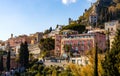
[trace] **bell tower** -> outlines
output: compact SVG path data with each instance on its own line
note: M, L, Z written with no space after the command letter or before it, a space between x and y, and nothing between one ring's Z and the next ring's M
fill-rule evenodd
M13 34L11 34L11 38L13 38Z

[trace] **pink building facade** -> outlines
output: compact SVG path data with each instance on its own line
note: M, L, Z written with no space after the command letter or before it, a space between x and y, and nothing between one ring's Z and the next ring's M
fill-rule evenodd
M65 53L64 45L65 46L66 45L70 45L71 46L70 50L71 48L71 51L76 51L80 54L84 54L86 50L87 51L91 50L96 46L96 42L98 47L98 48L103 51L106 49L106 38L105 34L101 33L94 32L96 33L91 33L81 34L67 35L56 35L55 42L55 51L54 52L56 56L60 56Z
M19 67L20 65L16 60L16 56L11 56L10 59L10 69ZM7 57L8 56L3 56L3 67L5 68L6 67Z

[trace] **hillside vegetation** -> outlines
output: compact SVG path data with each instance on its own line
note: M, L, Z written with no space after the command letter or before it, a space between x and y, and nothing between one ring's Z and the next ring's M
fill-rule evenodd
M120 0L103 0L105 1L101 0L98 0L97 2L92 5L97 5L97 9L98 19L98 23L99 27L101 24L103 27L104 22L107 22L113 20L120 20ZM89 16L92 11L93 11L92 7L94 6L92 6L87 10L85 10L85 12L82 17L81 15L78 20L78 23L80 23L84 25L89 25Z
M85 31L85 26L84 25L76 24L69 24L71 25L64 26L62 30L69 30L67 29L71 30L78 31L78 33L81 33Z

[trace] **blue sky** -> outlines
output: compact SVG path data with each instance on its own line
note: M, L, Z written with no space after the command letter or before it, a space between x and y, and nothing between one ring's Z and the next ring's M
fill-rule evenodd
M83 14L84 10L85 9L90 7L91 3L91 2L95 2L97 0L0 0L0 40L6 40L10 37L11 33L13 33L15 37L16 36L23 34L27 34L28 35L32 33L38 32L42 32L50 27L56 28L55 27L57 24L62 25L67 25L68 23L68 19L69 17L73 19L74 20L78 19L79 16Z

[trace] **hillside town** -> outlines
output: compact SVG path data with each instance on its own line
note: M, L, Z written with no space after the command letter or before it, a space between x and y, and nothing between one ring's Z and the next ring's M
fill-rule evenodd
M31 73L28 75L15 75L15 71L24 73L24 72L26 69L26 67L22 66L19 62L18 60L21 49L21 43L23 43L27 42L28 46L29 56L29 61L32 62L31 60L33 59L33 60L37 59L38 64L42 64L46 66L58 66L62 68L58 70L66 69L66 66L72 64L83 66L87 66L92 64L96 61L94 61L94 58L92 62L91 61L92 55L94 56L94 54L93 54L91 55L92 52L91 51L95 49L97 46L97 51L101 59L103 58L104 60L105 56L105 53L113 48L114 38L115 38L117 33L116 33L119 28L120 30L120 21L119 19L115 20L113 20L102 23L103 28L99 27L98 26L98 16L99 18L98 11L98 7L102 6L100 2L103 0L100 0L97 5L96 3L91 6L92 8L92 10L89 16L89 18L88 25L85 25L85 30L81 33L80 34L77 30L65 29L63 30L64 27L67 26L67 25L57 25L55 29L50 29L50 30L46 35L45 32L39 32L39 31L35 33L27 35L22 35L16 36L13 34L11 34L9 38L5 41L0 40L0 51L1 51L6 54L3 55L3 66L4 68L8 66L6 65L8 56L7 55L9 52L10 50L10 70L8 71L1 71L1 76L5 76L3 75L6 74L6 76L42 76L40 75L30 75ZM54 40L54 43L51 43L54 45L54 49L53 47L52 50L46 50L45 46L43 48L42 43L46 39L50 38ZM75 20L75 21L70 18L69 17L68 22L68 26L73 24L80 23ZM76 75L72 75L70 74L68 75L59 75L62 76L80 76L80 74ZM46 76L59 76L57 75L50 75L50 72L49 75L43 75ZM51 47L52 46L46 45L48 47L51 49ZM99 74L95 76L102 76ZM93 76L88 74L88 75L85 76ZM116 76L119 76L120 75L120 71L119 74ZM29 68L27 71L28 71L31 69ZM41 73L39 74L45 74L43 73L39 72ZM117 66L120 68L120 65ZM47 53L47 54L44 53L48 52ZM73 66L74 68L76 67L74 66ZM99 63L99 58L98 61ZM9 74L12 73L11 75Z

